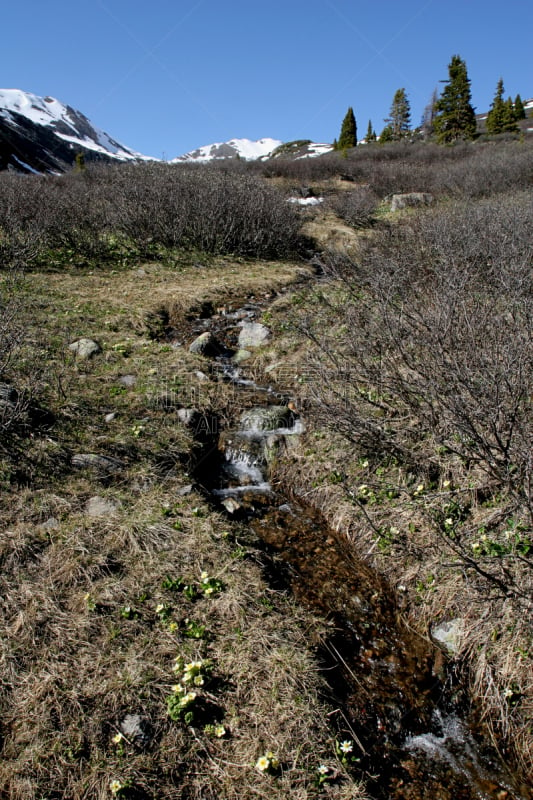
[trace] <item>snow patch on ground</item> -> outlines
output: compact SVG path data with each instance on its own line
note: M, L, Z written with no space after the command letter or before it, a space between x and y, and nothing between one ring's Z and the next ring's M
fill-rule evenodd
M295 197L291 197L286 201L291 203L296 204L303 206L315 206L320 204L324 201L324 197L315 197L303 198Z

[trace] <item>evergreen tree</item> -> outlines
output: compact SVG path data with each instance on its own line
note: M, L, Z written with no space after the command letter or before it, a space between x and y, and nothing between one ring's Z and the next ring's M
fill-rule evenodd
M355 147L357 144L357 130L356 121L352 107L350 107L347 112L343 121L339 138L338 140L336 149L343 150Z
M500 78L497 85L495 96L487 117L486 124L488 134L498 134L506 132L511 132L515 133L519 131L514 104L510 96L505 102L503 98L504 88L502 77Z
M520 94L517 94L514 103L515 116L516 120L526 119L526 112Z
M516 111L511 97L510 96L504 104L503 132L515 133L519 133L519 127L517 123Z
M498 134L503 132L506 115L505 104L503 99L504 87L502 78L500 78L497 84L495 95L487 116L486 125L487 133L492 134Z
M390 113L390 117L385 121L392 130L393 139L398 140L404 137L409 131L411 122L410 105L404 88L396 90L392 103Z
M393 129L392 129L391 125L386 125L383 129L379 137L379 144L383 144L394 141Z
M449 77L443 90L442 94L436 104L437 115L434 120L434 126L439 143L447 143L462 139L473 139L476 132L476 122L474 109L471 104L470 80L468 79L466 62L457 55L453 55L448 67Z
M365 137L365 141L368 143L375 142L377 138L376 132L374 130L372 126L371 120L369 120L368 125L367 132Z

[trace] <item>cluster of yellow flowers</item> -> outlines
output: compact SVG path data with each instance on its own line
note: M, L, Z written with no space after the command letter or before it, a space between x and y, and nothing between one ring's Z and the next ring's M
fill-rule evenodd
M257 770L263 773L274 772L279 768L279 759L272 751L268 751L262 756L258 759L255 766Z

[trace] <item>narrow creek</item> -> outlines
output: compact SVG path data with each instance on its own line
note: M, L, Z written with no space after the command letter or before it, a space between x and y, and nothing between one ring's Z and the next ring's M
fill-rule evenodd
M277 450L304 431L305 423L290 406L289 399L268 386L257 386L233 360L238 332L263 310L251 304L228 314L198 320L194 333L211 333L218 344L211 352L213 378L228 381L242 394L242 409L227 428L204 437L195 470L195 478L212 502L225 509L229 517L252 528L276 566L277 580L305 605L320 613L327 620L330 632L317 657L330 690L329 701L339 710L331 716L338 737L353 741L354 772L363 778L375 800L526 800L533 796L528 786L517 786L512 774L472 722L472 703L456 680L440 650L410 630L402 619L394 592L379 575L359 559L342 536L329 528L321 514L278 485L273 489L269 479L269 464Z

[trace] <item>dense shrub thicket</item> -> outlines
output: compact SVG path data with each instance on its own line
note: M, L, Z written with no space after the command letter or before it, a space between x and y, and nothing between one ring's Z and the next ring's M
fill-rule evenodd
M30 261L48 248L66 248L93 259L115 253L118 237L134 245L141 255L151 253L156 246L200 249L210 253L269 258L286 257L298 250L300 221L296 211L285 203L283 194L260 178L251 174L235 174L226 170L194 167L175 167L159 164L96 168L63 176L22 176L7 174L0 176L0 258L4 266Z
M446 148L433 143L415 143L401 142L385 145L373 144L357 148L346 155L335 153L319 158L293 160L277 159L255 167L269 177L280 177L303 183L322 181L339 175L350 181L364 184L381 198L393 193L417 191L433 193L437 197L450 197L483 198L493 194L530 187L533 181L533 142L513 139L508 141L462 142Z
M533 513L531 505L531 483L533 476L531 399L533 395L533 249L530 233L533 220L533 202L529 193L522 192L495 200L469 201L418 214L402 224L393 224L368 241L360 261L332 254L329 264L330 272L342 281L344 289L332 313L342 326L340 343L338 328L328 337L323 319L318 321L319 331L308 330L320 347L325 386L333 386L340 358L350 387L358 389L352 397L341 384L336 395L327 392L320 408L327 422L369 450L389 452L415 462L415 451L424 436L482 470L490 478L506 488ZM412 439L407 419L415 420Z

